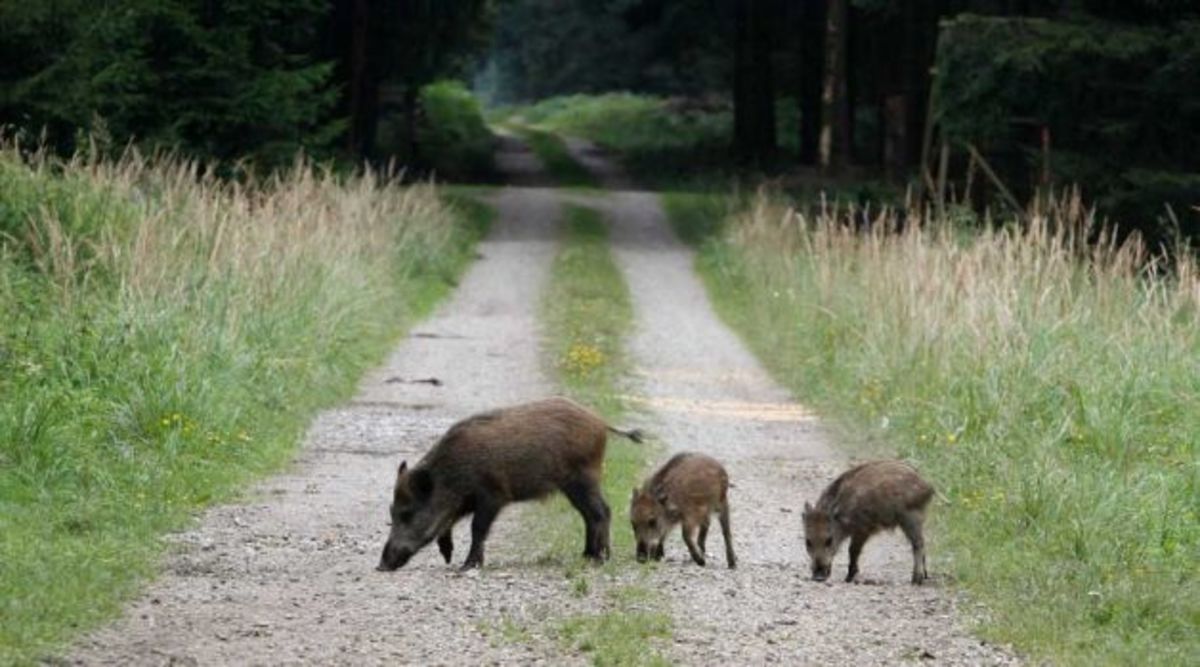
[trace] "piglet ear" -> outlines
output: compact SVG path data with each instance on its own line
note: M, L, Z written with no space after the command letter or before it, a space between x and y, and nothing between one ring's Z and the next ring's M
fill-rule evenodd
M398 470L398 474L403 474L407 469L407 464L406 460L403 460L399 466Z

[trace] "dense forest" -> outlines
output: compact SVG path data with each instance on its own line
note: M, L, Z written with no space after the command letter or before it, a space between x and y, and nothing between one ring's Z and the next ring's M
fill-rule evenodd
M624 90L661 96L683 112L721 110L731 115L728 140L741 165L782 171L811 167L846 178L876 177L938 192L975 182L974 203L1026 200L1040 187L1086 184L1088 197L1114 218L1161 234L1180 226L1188 233L1200 232L1200 140L1188 129L1200 126L1200 8L1186 0L819 0L396 0L130 0L105 3L56 0L36 3L6 3L0 10L0 125L69 153L86 137L114 151L131 141L207 158L271 166L288 163L299 148L319 157L398 162L417 169L439 165L444 176L472 179L487 169L469 151L453 156L453 140L440 135L429 106L453 107L455 89L425 90L441 78L468 81L487 104L525 103L556 95Z

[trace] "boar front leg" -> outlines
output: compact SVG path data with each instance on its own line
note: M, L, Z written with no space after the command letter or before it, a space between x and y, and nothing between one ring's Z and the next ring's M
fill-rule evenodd
M471 527L472 539L468 555L461 569L466 570L482 566L484 561L484 543L488 535L491 526L500 511L500 505L490 501L477 502L474 510Z
M847 583L853 582L859 572L858 561L862 550L867 539L865 535L855 534L851 536L849 548L849 566L847 576L845 580Z
M437 543L439 550L447 564L451 562L453 551L453 544L452 531L453 527L451 524L437 539Z

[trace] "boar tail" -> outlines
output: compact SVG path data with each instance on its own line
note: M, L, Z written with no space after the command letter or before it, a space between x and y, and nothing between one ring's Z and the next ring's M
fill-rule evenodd
M610 426L606 426L607 430L613 433L626 437L636 443L640 444L644 442L644 435L643 431L639 429L623 430Z

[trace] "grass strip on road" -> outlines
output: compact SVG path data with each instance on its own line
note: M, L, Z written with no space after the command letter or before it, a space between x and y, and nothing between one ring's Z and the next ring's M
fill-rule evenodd
M600 183L594 174L572 156L563 138L553 132L526 125L508 124L507 128L516 133L527 142L546 170L561 186L592 189L600 187Z
M601 413L611 423L620 423L627 413L621 382L630 370L623 339L634 323L630 293L608 247L607 228L600 212L582 206L566 207L567 236L551 270L550 285L543 298L542 317L546 327L548 360L566 394ZM612 561L599 571L584 564L579 555L583 529L578 513L564 500L555 498L545 510L536 512L547 546L546 560L563 564L577 596L599 596L605 610L601 613L576 615L556 621L553 628L562 644L590 655L596 665L663 665L663 659L650 639L671 637L672 618L660 609L646 589L631 583L614 587L602 585L600 574L611 574L619 568L637 567L628 516L629 491L641 482L650 458L656 451L651 444L636 444L615 435L608 440L603 488L612 511Z

